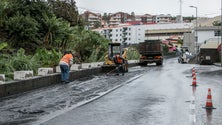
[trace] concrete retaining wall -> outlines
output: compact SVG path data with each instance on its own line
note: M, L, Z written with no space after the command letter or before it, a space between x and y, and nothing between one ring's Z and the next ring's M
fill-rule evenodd
M61 74L60 72L56 72L58 73L48 74L44 76L34 76L30 78L22 80L18 80L7 82L3 83L5 84L0 84L0 97L3 97L11 95L29 91L35 89L48 86L55 84L59 84L61 80ZM93 63L93 66L88 68L89 69L84 69L82 68L78 70L74 70L70 71L70 81L73 81L80 78L86 77L97 74L102 73L102 70L100 66L102 64L100 63L97 64ZM129 63L129 67L135 66L137 65L137 61L133 61ZM88 67L89 64L83 64L87 67ZM60 70L58 66L58 70Z
M0 74L0 84L4 84L5 82L5 74Z
M61 74L59 73L56 73L45 76L36 76L29 79L23 80L19 80L7 82L4 83L6 84L0 84L0 97L4 97L7 96L24 92L39 88L44 87L51 85L60 83L61 79ZM88 76L97 74L101 72L101 68L89 68L91 69L87 69L79 71L70 71L70 81L74 81L74 80Z

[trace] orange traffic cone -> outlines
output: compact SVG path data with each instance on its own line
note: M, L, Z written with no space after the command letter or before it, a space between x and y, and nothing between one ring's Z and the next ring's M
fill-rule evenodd
M196 74L194 74L193 77L193 81L191 86L197 86L196 78Z
M208 92L206 104L206 106L202 108L211 109L217 109L213 107L212 98L211 93L211 89L209 87Z

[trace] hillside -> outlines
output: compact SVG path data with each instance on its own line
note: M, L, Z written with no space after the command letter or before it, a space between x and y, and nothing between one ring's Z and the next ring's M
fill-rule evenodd
M217 16L212 18L208 18L202 17L198 18L198 26L203 26L201 27L206 26L213 26L213 22L216 21L220 22L221 20L221 16ZM191 21L194 23L195 23L196 20Z

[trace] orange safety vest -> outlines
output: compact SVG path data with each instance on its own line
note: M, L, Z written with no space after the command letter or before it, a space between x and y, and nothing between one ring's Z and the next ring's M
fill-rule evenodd
M73 55L71 54L65 54L60 61L65 62L70 65L70 61L74 60L73 59Z
M122 64L123 63L123 59L118 55L117 54L116 59L117 63Z

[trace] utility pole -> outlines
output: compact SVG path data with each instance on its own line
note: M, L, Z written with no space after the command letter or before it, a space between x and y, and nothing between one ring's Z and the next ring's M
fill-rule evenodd
M195 42L196 46L195 44L196 53L195 51L196 55L196 63L198 63L198 57L197 59L198 49L198 42L197 44L198 40L197 31L197 25L198 27L197 21L198 17L197 16L197 7L195 6L190 6L191 8L195 8L196 10L196 19L195 32Z
M180 0L180 23L184 22L183 21L182 12L182 0Z
M222 0L221 1L221 24L220 22L221 28L221 32L220 30L221 38L221 43L220 41L221 45L220 43L221 47L220 50L221 48L221 68L222 66Z

